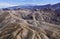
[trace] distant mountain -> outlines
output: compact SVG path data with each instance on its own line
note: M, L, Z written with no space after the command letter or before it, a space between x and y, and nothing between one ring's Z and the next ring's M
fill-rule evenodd
M13 7L3 8L3 10L7 9L5 10L14 9L12 10L21 9L40 9L47 8L51 6L50 4L46 5L41 5L43 6L39 5L33 5L35 6L31 5L26 5L14 6Z
M60 3L58 3L53 5L50 7L53 9L59 9L60 7Z
M60 3L56 3L58 4L52 4L54 5L49 4L45 5L22 5L16 6L5 8L3 8L3 10L7 9L7 10L11 9L15 10L20 9L39 9L50 8L55 10L60 8Z

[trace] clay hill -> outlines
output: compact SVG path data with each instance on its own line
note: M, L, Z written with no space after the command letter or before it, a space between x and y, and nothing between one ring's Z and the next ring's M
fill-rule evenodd
M44 4L45 8L42 8L42 9L40 8L40 9L39 8L35 8L35 9L32 8L32 9L29 8L28 10L27 8L16 8L16 9L11 9L11 6L9 10L8 8L0 9L0 39L60 39L60 11L59 11L60 9L59 8L57 8L57 4L54 5L52 6L52 4L50 8L48 7L46 8L47 5L46 6ZM60 4L58 3L58 6L60 7ZM56 5L56 7L54 9L53 6L55 6ZM40 6L40 7L43 7L43 6ZM50 5L49 5L50 6ZM55 9L56 8L56 9Z

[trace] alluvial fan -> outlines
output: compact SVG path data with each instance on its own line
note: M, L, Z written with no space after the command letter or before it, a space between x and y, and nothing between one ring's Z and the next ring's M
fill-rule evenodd
M50 9L36 10L30 10L26 9L28 10L22 9L23 10L19 9L21 10L8 10L2 11L4 10L0 11L0 39L60 39L60 23L58 19L59 19L59 17L58 15L57 17L58 13Z

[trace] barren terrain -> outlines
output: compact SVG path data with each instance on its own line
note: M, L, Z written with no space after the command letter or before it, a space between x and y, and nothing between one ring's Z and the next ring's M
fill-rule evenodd
M55 11L50 9L46 9L38 10L40 9L33 10L25 9L22 9L18 10L0 10L0 39L60 39L60 15ZM58 15L59 15L59 16L58 17Z

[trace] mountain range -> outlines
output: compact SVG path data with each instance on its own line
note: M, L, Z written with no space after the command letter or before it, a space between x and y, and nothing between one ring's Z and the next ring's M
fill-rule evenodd
M39 5L30 5L16 6L6 8L2 8L2 10L0 10L0 39L60 39L60 3L58 3L53 5L49 4L40 6L41 5L37 6Z
M54 10L59 9L60 9L60 3L56 3L58 4L52 4L54 5L49 4L45 5L22 5L10 7L6 8L2 8L3 10L7 10L11 9L15 10L22 9L39 9L50 8Z

